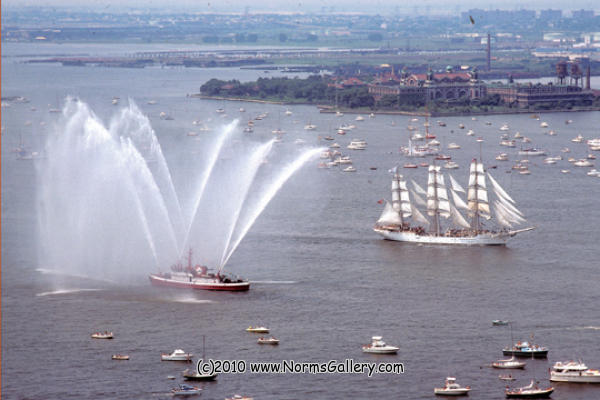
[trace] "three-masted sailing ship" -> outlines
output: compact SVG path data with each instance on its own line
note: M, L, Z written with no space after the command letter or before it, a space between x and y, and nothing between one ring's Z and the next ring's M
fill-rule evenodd
M466 203L459 193L466 193L461 185L449 174L451 186L447 187L444 176L439 165L429 165L427 192L414 181L411 182L414 189L409 189L406 180L397 172L397 168L393 168L392 193L392 203L386 202L383 211L373 230L382 235L385 239L409 242L438 244L485 245L505 245L507 240L519 233L534 229L533 227L518 229L513 228L526 222L524 216L516 207L513 199L484 168L481 162L475 159L471 161ZM490 203L486 181L486 175L491 183L495 199ZM493 208L495 216L495 221L499 228L486 227L491 223L491 212ZM464 208L470 221L463 216L459 210ZM425 207L427 216L423 215L418 206ZM448 221L445 230L442 224L442 218Z

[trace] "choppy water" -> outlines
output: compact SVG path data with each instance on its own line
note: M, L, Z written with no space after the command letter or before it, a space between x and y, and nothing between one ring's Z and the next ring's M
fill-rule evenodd
M51 399L78 398L165 398L178 381L166 380L186 368L180 363L160 362L159 353L181 348L201 355L203 334L206 338L208 358L254 361L322 361L350 359L373 362L401 361L405 367L404 375L291 375L257 374L221 375L215 383L204 384L203 398L219 399L239 392L262 399L341 398L427 399L448 374L473 387L472 399L502 399L504 384L486 364L502 357L501 349L511 341L508 327L491 327L491 319L512 320L514 340L525 340L533 333L537 342L550 348L549 359L529 361L525 371L513 373L524 386L532 376L543 381L552 362L580 357L591 367L600 368L599 264L598 257L600 179L584 175L588 169L569 166L566 158L587 156L586 146L569 142L579 133L587 138L600 136L600 113L543 114L538 122L526 115L444 119L446 127L431 126L444 145L456 141L463 149L446 151L462 166L451 174L465 185L468 161L479 154L478 135L483 137L482 153L485 165L499 165L491 173L508 191L536 230L522 235L500 248L459 248L420 246L383 241L370 229L382 209L377 200L390 197L388 168L405 162L397 150L407 142L409 117L380 115L362 122L318 113L314 106L294 106L290 117L284 116L285 106L206 101L186 97L210 77L253 79L262 71L178 69L129 70L16 64L14 59L5 56L2 67L2 96L23 95L32 101L2 109L2 301L2 394L7 398ZM193 120L213 118L208 124L215 127L240 117L240 130L248 118L269 110L269 118L256 123L254 135L267 141L276 127L287 131L280 151L294 149L294 139L302 138L310 145L324 145L317 137L331 134L344 148L353 137L368 140L367 151L351 153L357 173L316 169L317 160L305 166L280 191L231 258L229 269L255 282L248 294L174 291L152 288L145 277L154 267L131 266L138 274L130 281L58 274L37 257L36 161L17 160L12 150L22 141L32 149L41 151L48 131L57 125L57 115L46 112L69 94L81 97L106 122L116 110L111 97L133 98L150 118L179 186L186 185L186 169L178 159L211 132L189 137ZM541 158L531 159L531 176L505 173L513 163L496 162L493 157L502 150L515 159L517 149L501 148L498 144L502 123L532 139L534 145L566 159L553 166L542 164ZM587 399L600 397L600 387L557 384L553 399ZM359 347L377 334L401 349L396 357L363 355ZM266 324L281 341L279 347L257 346L256 337L243 331L249 325ZM90 340L90 332L108 329L116 332L114 341ZM345 136L334 135L334 129L344 121L358 126ZM420 169L401 171L424 185L427 171ZM118 363L109 358L114 353L128 353L132 360ZM546 120L557 136L544 135L540 122ZM161 110L174 116L173 122L159 119ZM301 129L308 121L319 127L315 132ZM226 109L227 118L214 113L219 106ZM476 136L464 135L471 128ZM559 152L568 146L572 153Z

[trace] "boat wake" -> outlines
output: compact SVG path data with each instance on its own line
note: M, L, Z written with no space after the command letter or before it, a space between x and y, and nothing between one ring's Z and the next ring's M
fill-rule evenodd
M290 281L280 280L282 281L274 280L260 280L256 281L251 281L252 284L295 284L298 282L296 281Z
M45 292L41 292L36 294L36 297L43 297L47 296L56 295L70 294L82 292L97 291L101 290L103 289L91 288L77 288L73 289L63 289L52 291Z
M202 304L215 303L215 301L209 300L190 298L183 298L181 299L173 299L169 300L171 301L179 303L196 304Z
M580 330L600 330L600 326L584 326L582 327L577 327L571 328L569 329Z

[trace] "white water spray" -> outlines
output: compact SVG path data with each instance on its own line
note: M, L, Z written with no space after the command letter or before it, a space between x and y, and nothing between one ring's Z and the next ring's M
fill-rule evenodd
M321 148L316 148L305 152L293 162L286 166L271 184L267 188L261 197L255 209L251 212L249 217L246 222L242 227L235 241L226 254L223 261L220 266L220 272L224 267L229 259L243 239L256 220L286 181L303 165L311 158L323 151Z

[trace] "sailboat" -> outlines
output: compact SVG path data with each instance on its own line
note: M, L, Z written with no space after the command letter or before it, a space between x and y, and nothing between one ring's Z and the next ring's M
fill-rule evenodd
M206 381L215 380L218 374L214 372L212 373L205 373L201 371L202 361L206 360L205 355L205 337L203 334L203 353L202 360L198 360L197 366L195 372L188 369L184 370L182 374L185 380L202 381Z
M516 225L526 222L522 214L516 207L512 198L496 181L490 174L485 172L481 161L472 159L466 203L457 192L465 192L461 185L449 174L451 186L448 190L440 166L429 165L427 192L413 180L414 190L409 189L403 176L397 173L397 167L393 169L392 190L392 204L387 203L379 219L373 229L386 239L407 242L438 244L483 245L505 245L508 239L519 233L535 229L531 227L520 229L511 229ZM484 226L484 222L491 220L491 206L494 207L496 222L500 227L496 229ZM491 182L496 199L492 202L489 201L486 180L486 174ZM471 221L467 221L458 208L466 209ZM442 218L452 221L444 231L442 225ZM416 205L425 206L428 219L419 210ZM447 196L450 190L452 200ZM425 200L420 196L427 196Z

